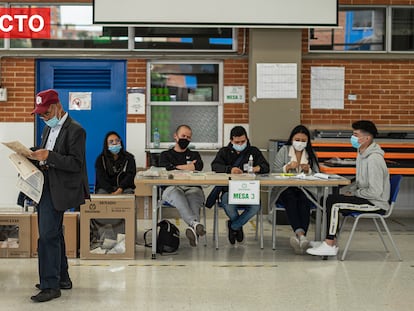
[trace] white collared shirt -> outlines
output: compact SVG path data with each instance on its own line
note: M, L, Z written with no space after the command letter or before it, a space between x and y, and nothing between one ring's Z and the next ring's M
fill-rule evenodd
M63 117L61 118L56 126L50 129L49 135L45 146L45 149L52 151L53 150L58 136L62 127L68 116L68 113L65 113Z
M309 164L308 157L309 159L309 157L305 148L302 152L302 153L300 161L298 161L296 155L295 150L293 146L290 146L288 155L290 159L290 162L286 164L283 168L283 170L286 174L286 166L291 162L299 162L299 164ZM300 165L296 168L296 172L299 173L303 172L302 171L302 169ZM308 173L312 173L312 169L310 167Z

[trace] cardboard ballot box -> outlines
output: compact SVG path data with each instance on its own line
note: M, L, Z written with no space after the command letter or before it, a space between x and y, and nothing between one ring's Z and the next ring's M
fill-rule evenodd
M66 254L68 258L78 258L79 240L79 212L64 212L63 228L63 232L65 240ZM38 220L37 213L33 213L31 216L31 257L37 257L38 255L37 249L39 233L38 235Z
M30 214L26 213L2 213L0 216L0 257L16 258L17 257L30 257L31 242L30 238L31 230Z
M135 259L135 228L136 224L135 217L135 195L91 195L91 200L82 205L80 209L80 259Z

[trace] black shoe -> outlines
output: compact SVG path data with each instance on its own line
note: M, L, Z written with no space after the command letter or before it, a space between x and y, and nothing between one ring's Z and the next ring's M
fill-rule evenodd
M60 289L65 290L73 289L72 288L72 281L69 279L65 281L62 281L59 283ZM40 289L40 284L35 284L35 287L38 289Z
M236 238L235 232L237 232L231 228L231 222L230 220L227 222L228 226L228 236L229 242L233 245L235 244Z
M31 300L35 301L36 302L44 302L49 301L53 299L57 298L61 296L61 291L58 289L43 289L45 290L41 290L37 295L33 296L31 296Z
M59 284L60 288L60 289L67 290L72 289L72 283L71 279L67 279L69 280L62 281L61 280Z
M244 238L243 228L241 227L240 229L236 230L236 238L237 242L242 242Z

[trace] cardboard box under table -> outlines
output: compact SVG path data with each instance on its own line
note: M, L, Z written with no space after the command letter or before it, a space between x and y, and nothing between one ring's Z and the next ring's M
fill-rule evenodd
M79 240L79 224L78 226L79 212L65 212L64 214L63 227L65 240L66 254L67 258L78 258ZM31 232L32 230L31 239L31 257L37 257L38 255L37 249L38 241L38 220L37 213L33 213L31 217Z
M91 195L91 200L82 205L80 209L80 242L81 246L80 251L80 259L135 259L135 232L136 228L135 213L135 195Z
M31 243L30 237L31 231L30 213L2 213L0 216L0 257L17 258L25 258L30 257Z

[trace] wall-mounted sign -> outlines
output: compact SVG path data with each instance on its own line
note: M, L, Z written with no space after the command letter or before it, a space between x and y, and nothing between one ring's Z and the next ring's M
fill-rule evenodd
M224 103L245 103L245 86L225 86L224 89Z
M256 180L230 180L229 183L229 204L255 205L260 204L260 181Z
M91 110L91 96L92 92L69 92L69 110Z
M134 87L132 88L128 88L127 93L128 91L128 96L127 100L128 104L128 114L145 114L145 88Z

